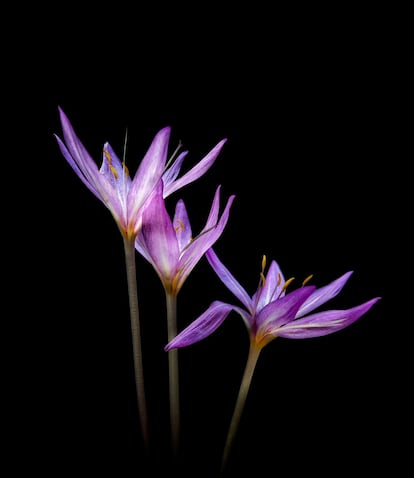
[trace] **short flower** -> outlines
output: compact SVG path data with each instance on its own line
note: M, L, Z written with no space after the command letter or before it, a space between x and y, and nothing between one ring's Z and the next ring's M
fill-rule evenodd
M265 345L277 337L293 339L309 338L327 335L345 328L353 323L369 310L381 297L376 297L362 304L346 310L328 310L310 313L337 295L351 276L352 271L346 273L329 284L319 288L305 284L301 287L287 294L287 289L292 280L285 281L282 273L276 261L272 261L266 276L264 274L266 263L264 256L258 289L251 297L218 258L214 251L210 248L206 256L217 275L228 288L245 307L241 307L218 301L213 302L203 314L166 345L165 350L187 346L205 338L215 331L221 324L232 310L239 314L247 327L251 340L258 349L262 349Z
M206 156L184 175L178 178L183 161L188 152L184 151L176 157L172 165L166 165L169 139L171 128L166 126L157 133L132 179L124 162L120 160L108 143L104 143L102 163L100 169L90 155L75 133L73 128L64 112L59 108L60 117L63 133L63 140L55 135L62 154L79 177L91 192L106 205L112 214L123 236L131 239L135 238L141 225L141 215L143 206L152 193L161 176L164 181L164 197L201 177L212 165L220 152L226 140L221 140Z
M220 199L220 186L217 187L209 215L205 225L201 232L194 238L185 205L181 199L177 202L173 221L168 214L163 197L162 180L157 187L153 196L144 209L142 226L135 243L137 251L152 264L160 279L167 293L177 295L189 274L205 253L217 240L221 235L228 221L231 206L235 196L230 196L222 214L219 219Z

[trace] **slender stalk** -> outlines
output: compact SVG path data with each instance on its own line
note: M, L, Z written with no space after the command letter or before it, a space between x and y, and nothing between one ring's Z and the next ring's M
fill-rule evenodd
M144 445L147 451L149 438L148 427L147 408L145 395L144 378L142 358L142 352L140 322L136 276L136 269L135 246L134 239L129 239L124 236L124 246L128 287L130 314L133 348L133 354L135 377L135 381L139 414Z
M172 447L173 453L176 454L178 450L180 429L180 410L179 385L178 349L173 349L168 352L169 376L170 418ZM172 340L177 334L177 295L166 291L167 322L168 332L168 342Z
M261 350L253 340L250 340L250 345L249 352L237 399L229 428L225 445L222 457L221 471L223 471L227 463L229 454L231 449L239 426L240 420L245 404L249 389L251 384L252 378L257 362Z

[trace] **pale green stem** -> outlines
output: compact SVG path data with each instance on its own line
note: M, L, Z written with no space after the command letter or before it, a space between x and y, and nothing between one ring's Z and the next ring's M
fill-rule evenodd
M142 352L140 322L138 300L136 270L135 247L134 239L130 239L123 237L124 245L128 288L132 337L133 349L133 356L138 409L140 420L142 433L145 446L148 452L148 443L149 439L148 428L147 408L145 395L144 378L142 358Z
M171 436L173 453L176 454L178 450L180 429L180 411L179 386L178 349L173 349L168 352L169 376L170 417L171 429ZM166 291L167 320L168 336L168 342L172 340L177 334L177 295Z
M229 428L222 458L221 470L223 471L227 463L228 457L231 449L239 426L240 420L245 404L249 389L251 384L252 378L257 362L261 350L253 340L250 340L250 345L249 352L237 399Z

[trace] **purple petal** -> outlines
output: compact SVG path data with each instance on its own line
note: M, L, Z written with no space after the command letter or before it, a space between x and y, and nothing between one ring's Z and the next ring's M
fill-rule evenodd
M311 338L330 334L349 326L367 312L381 297L377 297L355 307L347 310L331 310L313 314L304 318L295 320L279 328L275 328L272 332L279 337L294 339Z
M136 241L139 244L137 248L138 251L144 250L144 257L149 258L152 264L163 282L170 279L175 273L175 270L178 263L179 253L175 231L170 218L166 209L163 197L162 180L160 180L153 196L145 208L142 217L142 226Z
M285 283L284 277L280 268L278 264L273 260L270 265L266 278L265 284L258 290L259 296L256 307L259 312L264 306L270 302L274 301L280 297L284 296L283 287ZM255 301L257 293L253 296L253 301Z
M202 340L214 332L223 322L233 308L233 306L219 301L214 301L204 313L181 332L165 346L164 350L167 351L173 349L187 346Z
M251 299L244 288L241 285L219 259L211 247L206 253L206 257L210 264L213 269L224 284L240 301L252 314L253 311L253 304Z
M268 304L260 310L256 318L256 322L258 329L268 329L281 326L293 320L296 316L297 312L303 303L312 293L315 289L315 286L305 286L293 291L281 298L273 301Z
M170 186L174 181L177 177L181 169L182 164L184 160L188 153L188 151L183 151L175 160L171 166L166 169L163 175L164 187L164 199L170 195Z
M168 145L171 129L170 127L165 127L158 132L154 138L148 150L140 164L136 173L132 181L128 196L128 208L131 220L137 213L151 193L161 177L163 173L167 157Z
M183 200L179 200L176 205L174 217L173 222L180 253L183 249L189 245L192 239L192 231L186 208ZM165 192L164 195L165 198Z
M62 153L65 158L83 182L99 199L103 200L99 187L100 177L97 164L95 162L91 157L77 136L68 118L61 108L58 107L59 114L63 132L64 142L56 135L55 136Z
M208 230L204 231L193 240L184 251L180 259L180 277L178 281L179 287L180 288L192 270L206 252L220 237L227 223L231 206L235 197L233 194L228 200L225 208L219 222Z
M348 280L351 275L352 275L353 271L349 271L334 281L327 285L323 287L317 288L313 294L304 302L298 312L297 318L301 317L310 312L334 297L340 292L345 284Z
M171 194L177 190L201 177L212 165L216 159L222 148L227 139L223 139L199 162L190 170L180 178L169 184L166 192L166 196Z

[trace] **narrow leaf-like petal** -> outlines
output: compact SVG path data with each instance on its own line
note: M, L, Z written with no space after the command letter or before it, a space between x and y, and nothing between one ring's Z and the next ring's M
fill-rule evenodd
M301 317L315 309L321 305L325 303L337 295L342 289L345 284L348 280L351 275L352 275L353 271L349 271L340 277L329 284L323 287L316 289L312 295L304 302L298 312L297 317Z
M330 310L317 313L311 315L300 319L295 320L279 328L275 328L272 332L278 336L293 339L309 338L327 335L345 328L349 326L367 312L380 298L377 297L351 309L345 310Z
M253 310L253 305L250 297L246 291L219 259L218 257L211 247L206 253L206 257L211 266L221 280L224 284L240 301L250 312Z
M177 190L201 177L212 165L216 159L222 148L227 139L223 139L199 162L191 169L180 178L169 184L166 189L165 194L165 198Z
M181 332L165 346L164 350L167 351L176 348L184 347L200 341L213 333L223 322L233 308L233 306L219 301L214 301L202 315Z

